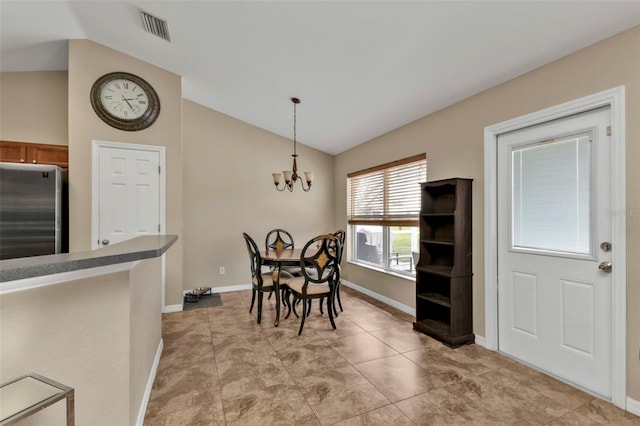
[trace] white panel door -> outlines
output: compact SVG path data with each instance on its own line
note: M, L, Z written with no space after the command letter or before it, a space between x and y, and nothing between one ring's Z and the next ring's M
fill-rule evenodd
M107 147L101 146L99 150L99 218L99 231L98 242L99 246L112 244L142 235L150 235L159 234L160 228L160 155L158 151Z
M611 274L604 270L611 259L611 250L601 248L601 242L611 242L610 164L611 150L607 131L610 121L609 107L596 110L498 136L498 278L499 350L543 370L607 398L611 396Z

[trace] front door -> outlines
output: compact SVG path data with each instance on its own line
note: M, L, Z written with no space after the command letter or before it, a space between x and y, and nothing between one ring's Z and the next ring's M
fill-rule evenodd
M611 148L607 130L610 124L610 108L595 110L500 135L498 141L498 284L499 350L531 365L606 398L611 397L611 250L622 249L611 244L611 172L610 168Z
M160 207L160 153L155 147L143 149L118 148L110 146L98 146L97 160L99 180L98 223L98 233L97 240L93 242L99 247L123 241L138 236L159 234L161 230Z

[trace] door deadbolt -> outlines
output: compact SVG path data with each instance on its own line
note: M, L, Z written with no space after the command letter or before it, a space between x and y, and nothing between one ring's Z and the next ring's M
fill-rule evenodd
M607 252L611 251L612 246L610 242L603 242L600 244L600 248L604 251Z

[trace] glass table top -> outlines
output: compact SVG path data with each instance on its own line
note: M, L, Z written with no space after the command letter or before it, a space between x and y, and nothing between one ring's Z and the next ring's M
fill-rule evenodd
M3 421L17 414L52 398L58 396L62 397L67 391L67 389L62 389L52 385L32 376L25 376L13 382L3 385L0 389L0 421Z

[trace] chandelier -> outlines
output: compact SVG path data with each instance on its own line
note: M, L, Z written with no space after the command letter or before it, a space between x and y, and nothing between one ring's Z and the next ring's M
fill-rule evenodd
M304 172L304 179L307 185L306 189L303 180L297 173L297 164L296 160L298 156L296 152L296 106L300 103L300 99L293 97L291 100L294 106L293 135L294 135L293 142L293 165L291 171L283 171L283 173L272 173L273 181L275 186L278 191L283 191L287 188L292 193L295 182L299 180L303 191L308 192L311 188L313 177L313 172ZM282 175L284 175L284 186L280 187Z

